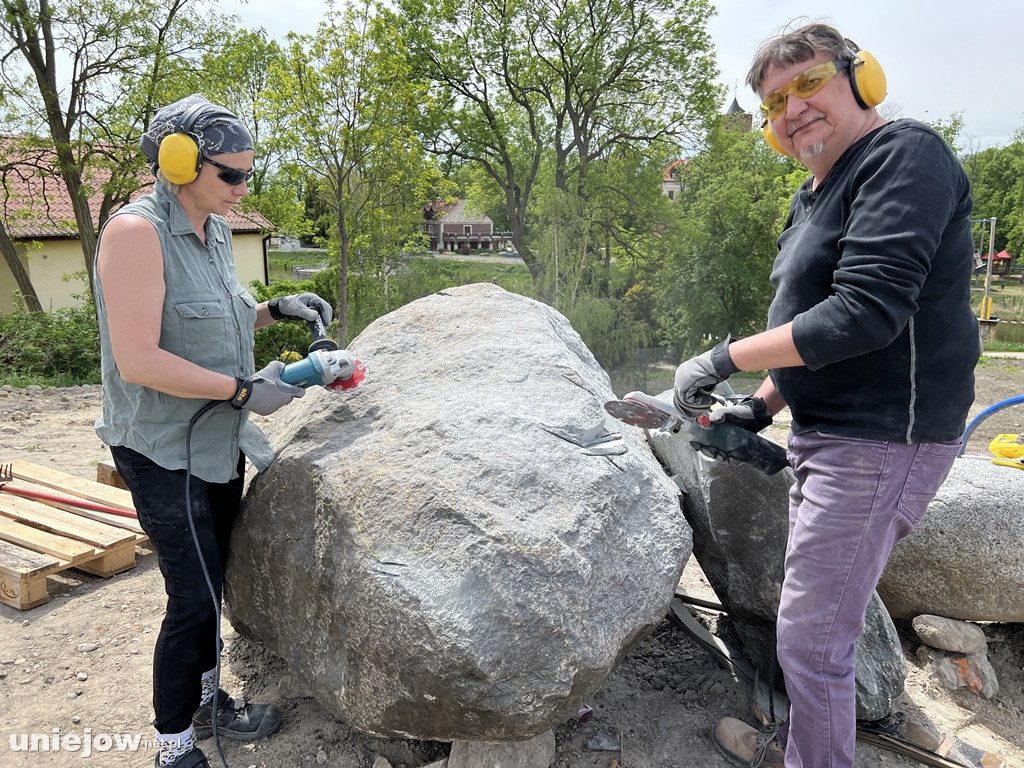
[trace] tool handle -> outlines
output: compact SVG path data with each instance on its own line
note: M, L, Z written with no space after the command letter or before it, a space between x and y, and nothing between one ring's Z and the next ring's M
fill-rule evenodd
M789 465L785 450L779 445L745 429L737 424L728 421L710 422L705 415L696 420L698 427L690 432L690 439L694 442L712 447L726 454L730 460L739 461L749 464L767 475L772 475Z
M311 353L317 350L333 351L339 349L338 344L327 336L326 329L319 314L316 319L306 321L307 326L313 339L313 341L308 348L307 352Z
M304 388L313 385L321 385L325 384L324 371L324 366L320 364L320 359L311 348L310 354L301 360L287 364L280 374L281 380L287 383Z
M76 497L68 497L4 485L0 485L0 490L23 497L51 501L90 510L118 516L133 518L138 517L135 513L109 506L92 502Z

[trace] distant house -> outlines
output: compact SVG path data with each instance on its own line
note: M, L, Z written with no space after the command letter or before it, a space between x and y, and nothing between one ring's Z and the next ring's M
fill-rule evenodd
M488 216L467 211L466 199L460 199L453 203L448 203L438 200L433 200L424 207L424 221L422 225L422 233L427 236L430 249L436 251L453 251L463 253L474 251L500 251L511 247L511 232L494 232L493 222Z
M682 188L682 174L688 159L684 158L672 162L663 169L662 186L662 194L667 196L669 200L676 201Z
M689 158L683 158L670 163L663 169L662 186L662 194L673 201L677 201L683 188L683 173ZM751 131L753 116L745 112L739 105L738 101L735 97L724 114L726 125L730 128L746 132Z
M87 290L88 282L84 275L85 265L70 197L58 175L45 175L18 167L5 172L0 190L0 217L19 252L22 265L28 274L44 309L48 311L79 304L81 300L74 298ZM239 279L244 286L253 281L268 284L267 246L272 223L255 211L240 211L236 209L226 216L232 230L234 255ZM0 257L0 313L9 313L15 309L14 294L18 287L14 277L5 260ZM99 191L89 201L95 224L97 220L103 192ZM11 164L10 147L14 140L0 137L0 148L4 146L6 164ZM133 199L151 191L153 180L147 172L145 186L133 195ZM91 184L99 190L103 181L92 180Z

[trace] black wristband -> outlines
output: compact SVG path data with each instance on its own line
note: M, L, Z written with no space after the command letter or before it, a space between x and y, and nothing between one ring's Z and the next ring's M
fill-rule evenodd
M733 340L730 334L712 349L710 359L716 373L726 378L739 371L739 368L734 363L728 350L729 345Z
M277 306L280 300L280 297L276 297L269 300L267 304L270 315L276 322L281 320L285 317L280 311Z
M229 401L236 410L242 408L249 398L252 392L252 378L243 379L241 378L236 378L237 385L235 394Z
M769 412L763 399L752 395L749 402L755 429L750 431L759 432L773 423L773 416Z

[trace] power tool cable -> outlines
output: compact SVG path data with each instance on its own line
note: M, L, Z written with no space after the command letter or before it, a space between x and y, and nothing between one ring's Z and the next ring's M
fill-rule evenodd
M190 420L186 435L186 467L185 490L186 513L191 534L214 608L216 620L215 642L216 646L216 660L214 677L212 707L212 729L215 748L224 768L229 768L221 747L218 730L218 713L221 665L221 605L212 582L207 564L201 548L192 513L190 488L192 475L191 468L191 437L193 428L199 418L213 408L226 401L210 400Z

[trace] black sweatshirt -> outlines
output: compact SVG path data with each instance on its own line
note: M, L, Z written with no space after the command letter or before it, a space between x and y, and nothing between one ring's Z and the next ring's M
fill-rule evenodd
M794 433L817 431L851 437L911 443L952 441L961 435L974 394L973 370L980 354L978 322L971 307L970 283L973 265L973 243L969 219L972 207L969 183L960 164L943 139L930 128L913 120L898 120L879 128L849 147L814 192L809 178L794 196L771 277L776 293L769 312L769 329L793 321L793 338L806 367L772 369L771 378L792 411Z

